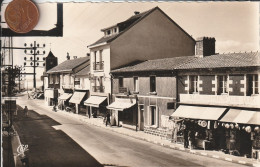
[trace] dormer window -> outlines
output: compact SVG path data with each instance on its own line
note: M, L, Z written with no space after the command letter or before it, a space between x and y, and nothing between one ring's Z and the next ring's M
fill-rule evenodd
M111 30L108 30L107 33L107 35L110 35L111 34Z

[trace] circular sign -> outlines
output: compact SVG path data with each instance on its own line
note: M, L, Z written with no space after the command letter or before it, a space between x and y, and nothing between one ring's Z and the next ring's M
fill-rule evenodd
M11 30L17 33L25 33L29 32L37 25L39 18L39 12L37 7L34 3L29 0L13 0L13 1L9 3L5 11L5 19L7 24Z

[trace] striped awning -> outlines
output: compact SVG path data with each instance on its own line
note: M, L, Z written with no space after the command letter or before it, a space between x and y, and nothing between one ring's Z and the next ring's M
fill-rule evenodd
M208 107L196 106L192 106L180 105L177 109L171 116L174 117L186 118L195 119L212 120L218 120L224 112L225 112L226 108L216 107Z
M226 115L219 121L224 122L230 122L244 124L251 124L260 125L260 111L253 111L237 109L230 109Z

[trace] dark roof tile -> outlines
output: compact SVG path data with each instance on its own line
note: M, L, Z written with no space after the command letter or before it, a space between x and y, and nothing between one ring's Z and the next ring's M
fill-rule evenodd
M75 68L80 65L88 61L89 61L89 57L80 57L82 58L70 59L72 60L67 60L58 65L47 71L47 73L66 72L64 71L68 72L72 72L74 68Z
M148 60L132 66L128 66L121 68L113 70L112 73L128 72L132 72L151 71L164 71L173 70L177 67L184 63L187 63L196 59L194 56L183 56L181 57L166 58L162 59Z
M209 56L207 56L203 58L199 58L189 63L184 64L176 68L177 69L194 69L213 68L217 68L236 67L249 67L260 66L260 53L256 52L250 52L248 53L236 53L220 54Z

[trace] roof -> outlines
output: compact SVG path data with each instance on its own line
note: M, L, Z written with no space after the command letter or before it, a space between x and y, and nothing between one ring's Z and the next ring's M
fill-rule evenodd
M47 57L55 57L53 53L50 51Z
M110 28L117 26L119 27L119 33L111 36L103 37L98 40L92 44L87 47L93 46L99 44L112 42L114 40L129 29L140 21L151 13L157 9L161 12L174 24L179 28L187 35L193 40L196 41L185 31L176 23L166 14L158 7L156 7L147 11L137 14L136 14L132 16L126 20L122 22L115 24L117 25L110 26L101 30L102 31L104 31Z
M72 72L74 68L78 67L78 66L87 62L88 60L89 62L89 57L82 57L80 58L79 58L68 60L65 61L51 69L47 71L47 73L51 73L64 72Z
M198 59L193 56L182 56L182 57L164 58L162 59L148 60L135 65L126 66L122 68L117 69L110 71L113 73L128 72L132 72L151 71L164 71L173 70L177 67L185 63L187 63L196 59Z
M194 69L213 68L218 68L237 67L256 67L256 66L260 67L260 53L256 52L250 52L248 53L236 53L220 54L208 56L202 58L198 58L195 60L185 64L183 64L180 66L175 69Z
M75 74L75 76L84 76L89 75L90 71L90 65L87 66Z

